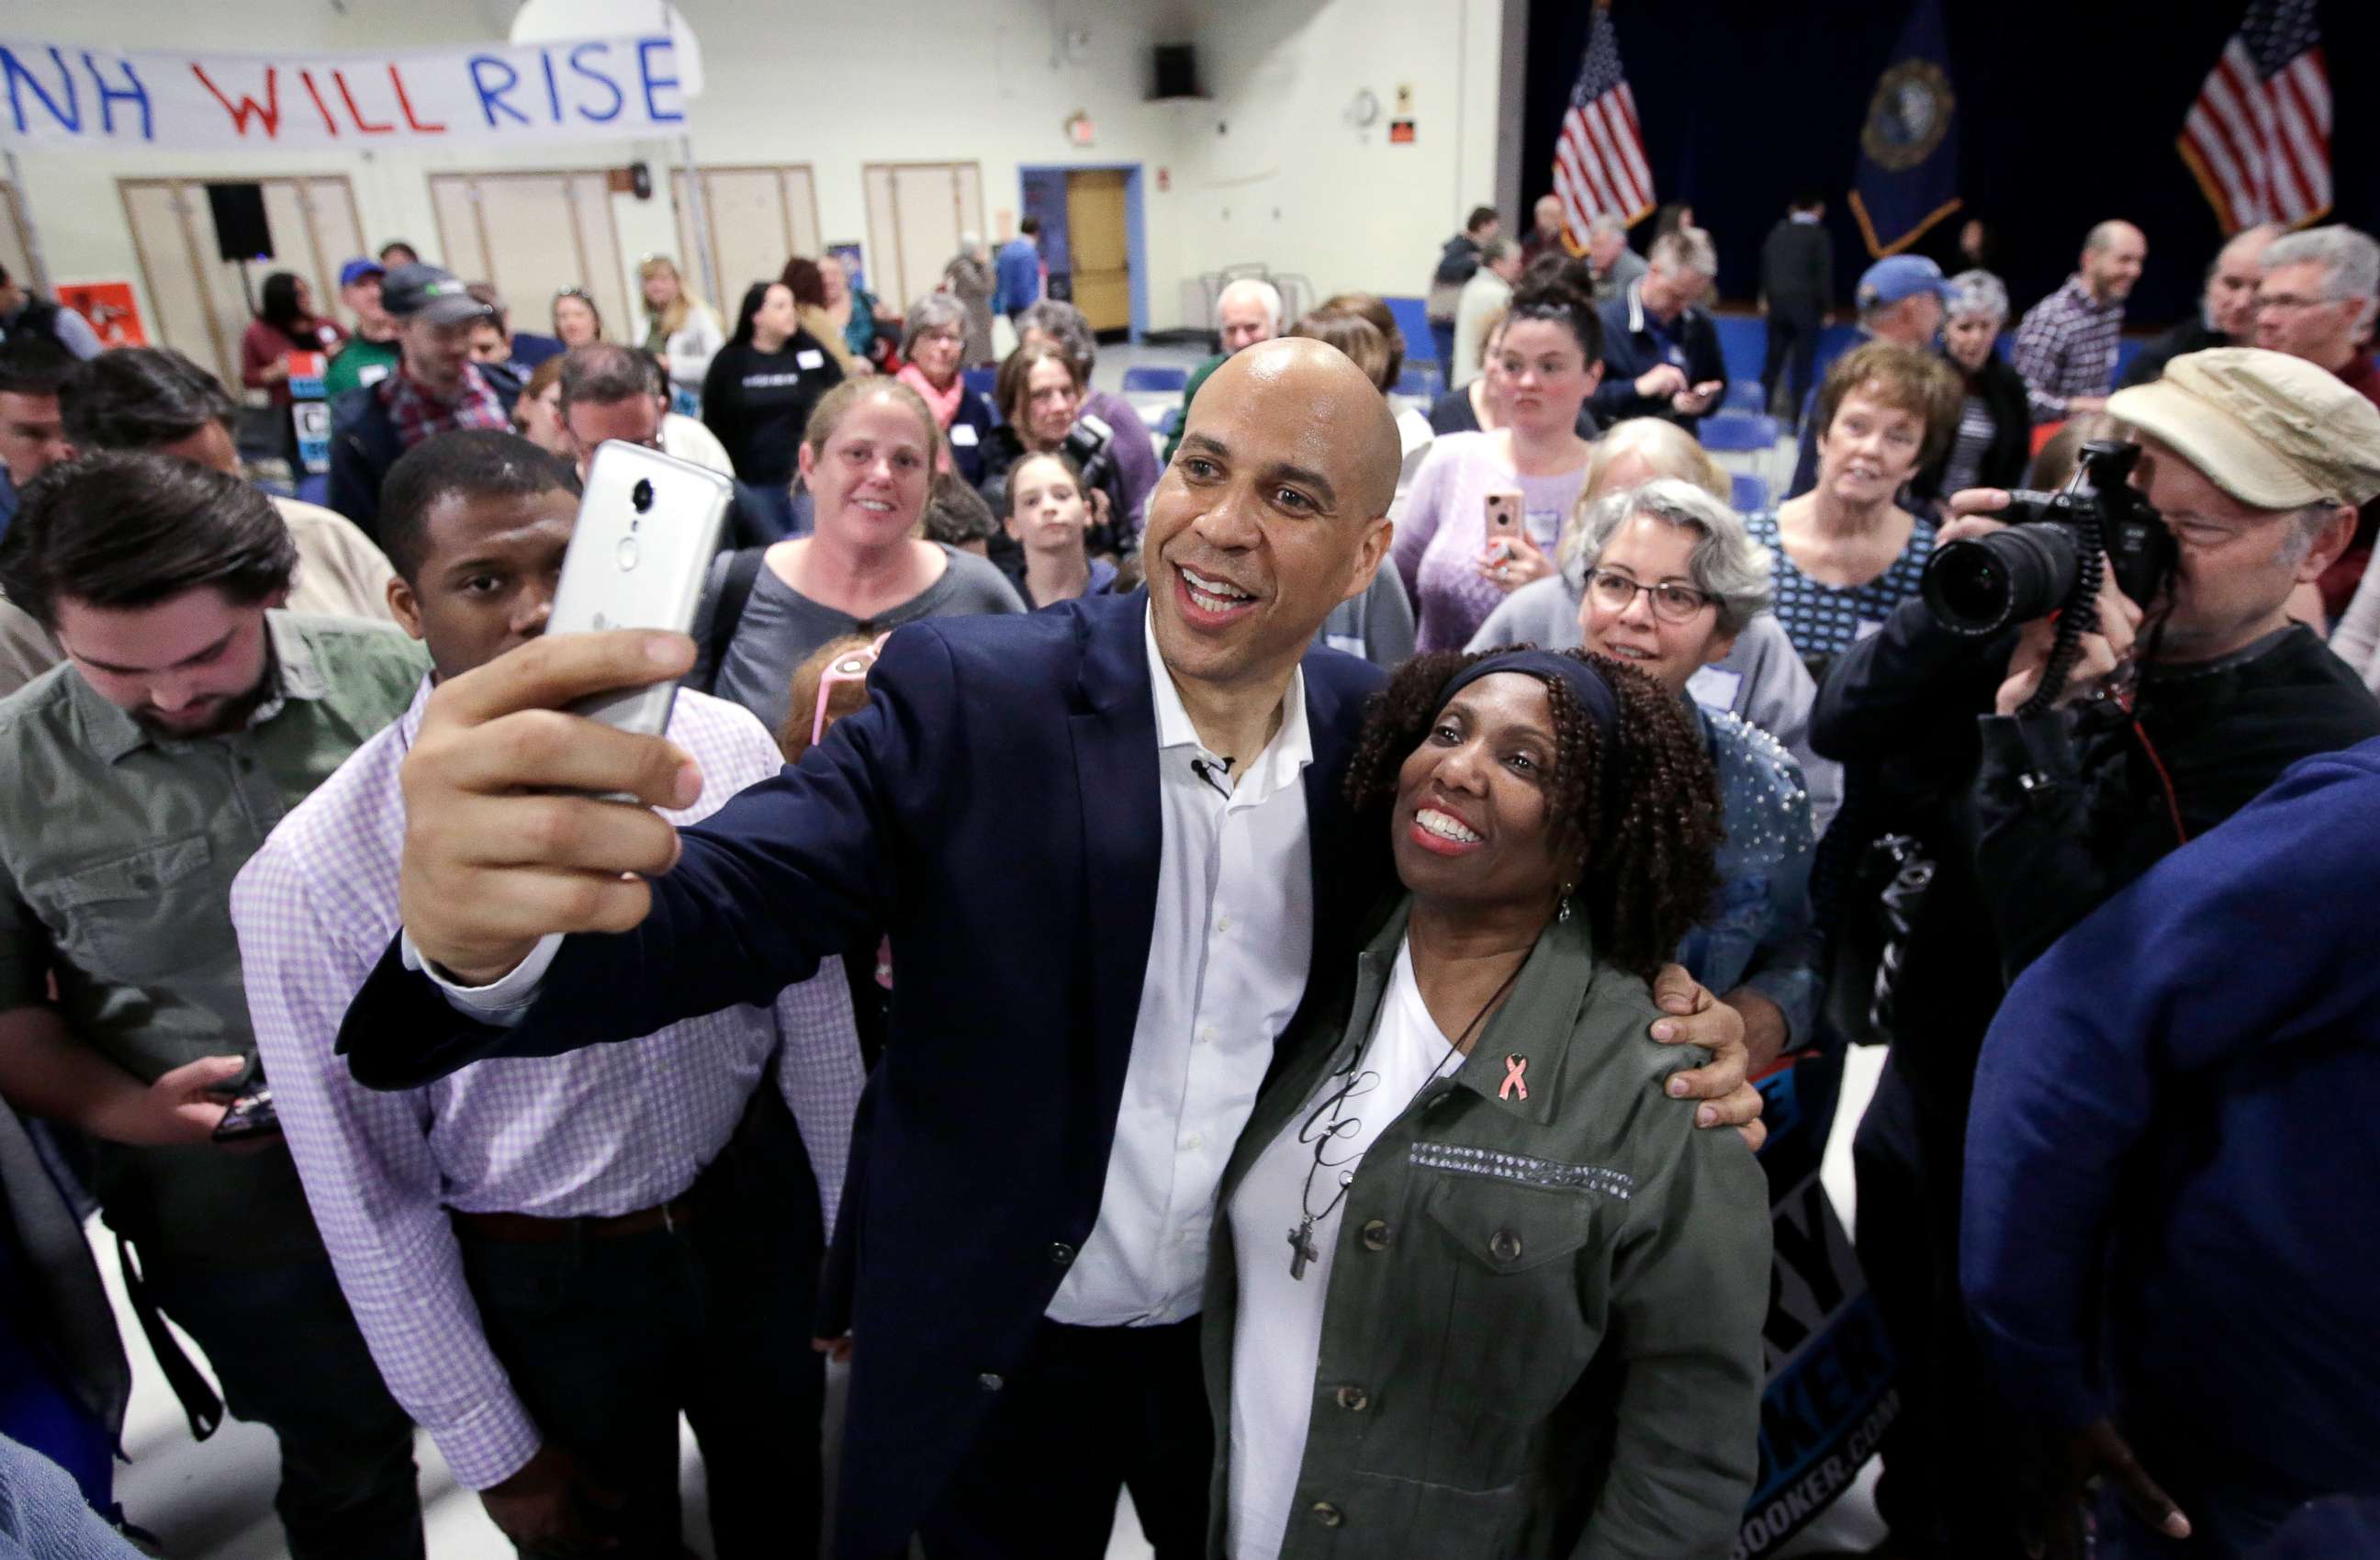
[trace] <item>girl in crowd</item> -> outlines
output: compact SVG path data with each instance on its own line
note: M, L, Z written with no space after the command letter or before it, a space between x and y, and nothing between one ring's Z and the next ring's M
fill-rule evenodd
M909 388L881 376L839 383L819 401L798 449L798 468L814 502L814 532L771 545L733 625L706 621L695 632L698 646L725 642L714 676L707 683L700 668L691 681L749 708L772 732L784 726L791 671L822 645L842 635L879 633L921 617L1024 611L1024 604L998 571L981 559L916 538L934 473L939 438L930 411ZM734 554L722 554L708 593L715 613Z
M1442 435L1433 441L1397 514L1393 556L1417 610L1420 649L1450 648L1465 643L1505 595L1553 571L1551 553L1583 489L1594 445L1576 432L1579 415L1601 377L1601 324L1589 300L1570 288L1526 288L1513 296L1497 351L1506 425L1496 432ZM1489 538L1486 512L1490 495L1509 495L1520 513L1518 526Z
M759 282L747 288L734 335L714 356L702 390L703 420L727 452L738 478L755 486L783 488L790 483L797 463L796 449L821 397L843 379L842 371L820 342L799 325L793 292L782 283Z
M1062 452L1026 454L1011 467L1007 486L1010 508L1004 523L1006 536L1016 546L1015 562L1007 574L1030 609L1108 591L1117 581L1117 568L1108 559L1089 557L1085 543L1091 511L1075 462Z
M1776 553L1774 611L1814 675L1822 679L1827 663L1865 634L1876 631L1901 599L1915 594L1934 543L1935 526L1897 502L1904 484L1949 443L1959 418L1959 381L1938 357L1885 341L1870 341L1838 357L1824 380L1818 400L1818 476L1813 490L1747 520L1753 537Z
M1733 713L1716 712L1691 696L1695 674L1723 662L1747 626L1768 619L1771 560L1725 502L1690 482L1659 478L1609 494L1585 512L1580 528L1585 585L1577 622L1585 648L1641 670L1690 711L1712 760L1721 796L1720 894L1679 951L1678 961L1743 1015L1755 1077L1788 1049L1811 1042L1818 985L1806 884L1815 837L1801 768L1774 737Z
M638 272L649 324L642 348L662 364L679 410L696 410L710 362L723 343L719 320L708 305L686 290L674 261L666 256L650 256L639 264Z
M818 263L828 322L839 333L848 352L855 360L874 363L881 354L872 294L851 288L845 264L837 255L822 255Z
M822 645L795 670L789 685L787 711L777 737L788 766L798 763L833 724L862 707L868 700L868 680L890 631L869 637L856 634L840 636ZM864 1066L871 1071L882 1054L888 1024L892 976L889 939L880 936L873 939L863 938L843 956ZM836 1360L847 1358L847 1348L838 1347Z
M1010 513L1005 486L1011 467L1027 453L1046 453L1064 449L1080 416L1085 385L1074 362L1048 340L1036 340L1019 347L1002 365L996 383L996 401L1004 420L986 437L981 490L995 514ZM1127 512L1111 440L1083 462L1083 481L1093 504L1087 541L1091 552L1116 558L1130 545L1135 534L1122 522ZM1014 567L1013 553L995 540L992 556L1005 567Z
M561 342L565 350L588 345L604 339L601 318L590 295L579 287L566 287L556 294L552 304L552 323L555 338Z
M996 277L990 253L979 235L970 232L960 235L960 252L949 262L942 278L942 289L957 298L966 312L963 363L966 367L987 366L994 362L991 302L996 287Z
M1228 1556L1274 1560L1292 1529L1330 1528L1337 1552L1488 1560L1724 1554L1755 1478L1769 1255L1767 1193L1753 1155L1731 1134L1702 1133L1661 1090L1681 1059L1644 1036L1654 1011L1645 982L1703 915L1714 894L1718 800L1707 752L1682 704L1637 671L1572 652L1418 656L1380 695L1349 767L1349 797L1389 839L1405 894L1359 962L1353 998L1296 1026L1223 1174L1204 1312Z
M576 452L563 426L560 414L560 380L564 359L557 356L540 364L527 381L512 412L515 430L540 447L566 461L576 462Z
M1162 467L1153 441L1136 409L1118 394L1095 388L1093 381L1097 352L1096 335L1081 310L1071 303L1046 298L1023 311L1018 320L1019 345L1039 341L1057 347L1073 366L1079 389L1078 417L1096 420L1109 429L1109 450L1118 474L1117 490L1123 504L1115 511L1116 521L1125 533L1136 536L1142 526L1147 498L1161 476Z
M2029 458L2032 421L2024 381L1994 349L2009 313L2010 302L2005 285L1988 272L1965 271L1951 279L1942 331L1945 355L1962 381L1962 398L1952 440L1917 484L1919 490L1944 498L1971 487L2014 488L2022 484Z
M820 262L797 256L787 260L780 279L793 294L801 328L816 339L833 357L845 376L873 371L873 365L852 354L840 328L836 324L827 308L827 291Z
M950 467L972 486L982 481L987 441L996 420L989 402L965 385L962 372L968 323L966 306L949 293L933 293L916 300L905 317L900 353L905 362L897 376L927 403L943 434Z

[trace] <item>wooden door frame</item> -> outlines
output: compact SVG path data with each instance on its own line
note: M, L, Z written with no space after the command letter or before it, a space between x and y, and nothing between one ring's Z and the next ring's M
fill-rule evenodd
M128 196L136 187L161 187L176 198L176 213L200 305L220 377L236 398L240 393L237 356L227 361L221 357L221 325L211 290L203 282L204 251L196 239L189 210L180 200L180 186L201 189L210 182L233 182L195 175L118 175L115 182L140 271L142 289L156 318L145 322L153 332L153 345L162 345L163 316L151 258L141 240ZM310 241L317 256L322 250L313 227L312 214L303 202L303 184L315 179L334 179L346 186L350 208L359 212L350 175L343 171L260 173L250 183L287 182L298 187Z
M706 180L714 173L732 174L769 173L776 176L780 192L785 250L790 259L795 252L790 201L784 199L784 175L797 169L808 175L811 227L823 245L823 226L819 213L816 165L805 163L698 163L697 174ZM715 214L716 207L706 183L702 192L702 217L713 259L722 253ZM673 199L686 172L682 166L672 171Z
M1094 162L1066 163L1024 163L1018 167L1018 211L1024 211L1025 178L1038 174L1065 175L1094 172L1120 172L1125 175L1125 208L1126 247L1130 283L1130 339L1135 343L1145 339L1149 328L1144 163Z
M964 194L957 178L960 170L973 170L978 211L983 208L984 191L980 160L948 160L918 159L869 162L861 164L863 205L867 205L869 175L878 169L887 173L888 195L893 187L892 176L901 170L943 169L953 173L953 194L954 232L968 232ZM883 257L887 250L877 231L876 212L868 211L868 241L875 254L880 284L877 296L882 296ZM896 222L894 243L889 248L894 258L890 271L905 284L905 267L900 263L901 252ZM821 247L827 242L822 227L819 236ZM901 304L905 310L907 299Z
M601 178L608 183L611 166L581 166L577 167L432 170L425 175L425 189L430 193L433 224L442 252L451 252L434 191L437 179L465 179L476 186L486 180ZM518 298L508 292L497 274L481 201L472 201L472 215L486 280L504 300L508 314L517 321ZM585 278L592 274L581 230L574 222L571 235L581 277L580 285L589 284ZM632 321L638 301L634 289L629 289L623 304ZM617 243L617 228L608 209L602 214ZM551 307L546 320L551 323Z

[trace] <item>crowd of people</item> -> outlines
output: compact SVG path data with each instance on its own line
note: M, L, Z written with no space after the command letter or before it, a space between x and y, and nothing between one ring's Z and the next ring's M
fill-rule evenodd
M129 1375L81 1228L91 1205L117 1238L133 1312L201 1437L227 1412L274 1431L291 1555L422 1557L416 1427L525 1555L680 1554L679 1416L700 1446L716 1554L836 1554L1098 1557L1126 1491L1157 1555L1723 1556L1775 1530L1758 1501L1801 1348L1779 1144L1825 1140L1851 1045L1889 1047L1855 1140L1857 1266L1883 1323L1882 1556L2342 1554L2380 1523L2380 1354L2353 1301L2375 1292L2374 1136L2354 1124L2380 1081L2363 883L2380 865L2380 575L2367 571L2380 488L2380 244L2346 226L2240 232L2208 260L2203 310L2118 366L2145 235L2102 222L2064 284L2019 316L1979 235L1963 272L1895 255L1857 279L1857 344L1819 366L1835 293L1821 199L1798 196L1762 248L1763 393L1800 454L1778 502L1748 505L1699 434L1727 401L1710 234L1668 207L1640 255L1612 219L1571 236L1550 195L1518 240L1483 206L1438 256L1426 307L1444 393L1399 397L1410 344L1384 298L1342 292L1292 320L1271 283L1234 281L1164 433L1097 380L1098 335L1047 284L1032 220L996 251L967 234L936 291L895 310L830 254L749 281L730 320L663 255L638 264L641 320L618 333L577 286L526 333L498 295L393 244L340 269L336 310L280 272L239 346L240 383L285 429L300 378L331 400L326 505L250 481L233 391L171 348L112 349L0 274L0 1531L35 1554L122 1554L111 1481ZM544 634L589 461L609 441L660 451L730 478L735 500L690 635ZM635 736L560 714L595 693L678 679L667 735ZM827 1361L850 1367L834 1491L822 1487Z

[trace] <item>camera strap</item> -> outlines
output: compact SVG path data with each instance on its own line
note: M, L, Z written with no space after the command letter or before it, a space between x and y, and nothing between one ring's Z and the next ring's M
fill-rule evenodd
M185 1412L194 1439L203 1443L220 1428L225 1406L169 1331L154 1295L136 1262L130 1242L119 1233L117 1240L120 1270L129 1301L152 1352Z

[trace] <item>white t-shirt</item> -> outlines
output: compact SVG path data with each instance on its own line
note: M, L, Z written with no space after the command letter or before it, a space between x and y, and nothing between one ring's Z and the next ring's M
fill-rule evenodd
M1338 1114L1338 1133L1324 1149L1324 1169L1315 1170L1315 1146L1331 1118L1327 1103L1345 1084L1344 1059L1257 1158L1232 1196L1230 1209L1240 1291L1233 1349L1227 1554L1234 1560L1278 1560L1300 1470L1314 1397L1325 1302L1344 1219L1344 1199L1310 1232L1314 1252L1302 1279L1293 1279L1290 1232L1303 1222L1305 1206L1323 1209L1353 1178L1362 1155L1385 1129L1402 1115L1429 1079L1457 1070L1450 1042L1430 1015L1413 974L1409 948L1402 945L1352 1092ZM1300 1135L1318 1104L1324 1107L1313 1128Z

